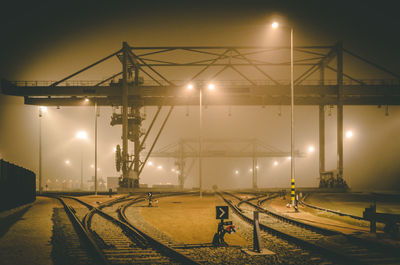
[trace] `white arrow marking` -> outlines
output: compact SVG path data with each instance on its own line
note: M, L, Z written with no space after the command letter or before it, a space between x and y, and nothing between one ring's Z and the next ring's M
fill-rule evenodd
M221 218L225 213L226 212L222 209L224 208L220 208L218 209L222 212L221 213L219 217Z

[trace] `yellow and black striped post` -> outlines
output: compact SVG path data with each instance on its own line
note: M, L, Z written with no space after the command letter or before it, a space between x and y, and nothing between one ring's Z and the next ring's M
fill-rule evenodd
M295 181L293 177L291 180L291 203L293 207L295 204Z

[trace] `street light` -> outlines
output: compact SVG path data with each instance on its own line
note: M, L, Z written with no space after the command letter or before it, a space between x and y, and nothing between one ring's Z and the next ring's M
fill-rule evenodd
M41 121L43 113L47 112L47 107L44 106L40 106L39 109L39 192L40 194L43 188L42 187L42 121Z
M353 132L350 130L346 132L346 138L352 138L353 136Z
M81 145L81 190L83 190L83 145ZM87 133L84 131L78 131L76 134L76 138L82 140L87 140Z
M198 156L199 160L199 190L200 198L202 198L202 157L201 159L202 153L202 92L203 94L202 89L203 88L199 87L199 152ZM211 91L215 90L215 86L213 83L209 83L207 87ZM194 86L194 85L190 83L187 85L187 89L189 90L193 90Z
M295 167L294 146L294 93L294 82L293 75L294 71L293 52L293 29L294 28L290 27L290 72L291 94L291 159L291 202L293 207L295 204ZM271 26L275 29L279 28L279 23L277 22L273 22Z

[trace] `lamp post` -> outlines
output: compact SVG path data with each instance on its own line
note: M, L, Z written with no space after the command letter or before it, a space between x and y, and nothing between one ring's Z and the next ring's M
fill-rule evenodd
M43 106L40 106L39 109L39 195L42 191L42 120L43 112L47 112L47 107Z
M291 203L294 207L295 203L295 166L294 147L295 143L294 134L295 134L294 127L294 80L293 75L294 71L293 52L293 29L294 28L290 27L290 75L291 97ZM279 27L279 23L277 22L273 22L271 27L275 29Z
M203 90L200 86L199 91L199 150L198 154L199 164L199 190L200 198L202 198L202 191L203 193L202 184L202 126L203 128L202 121L202 104ZM211 91L215 89L215 85L213 83L209 83L207 88ZM194 87L191 83L187 85L187 89L192 91Z
M80 154L81 158L81 183L80 187L81 185L81 190L83 190L83 145L81 145L81 156ZM78 131L76 135L77 140L78 139L85 140L87 139L87 133L84 131Z
M97 195L97 191L98 187L97 182L97 120L99 115L97 105L97 100L95 100L95 167L94 165L95 171L95 195Z

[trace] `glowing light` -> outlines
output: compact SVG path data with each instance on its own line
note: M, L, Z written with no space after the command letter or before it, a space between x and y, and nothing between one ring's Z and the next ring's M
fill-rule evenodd
M239 174L239 170L235 170L235 174L238 175Z
M86 140L88 137L86 132L84 131L78 131L76 135L76 138Z
M274 161L273 164L274 166L278 166L279 162L278 164L278 161Z
M65 163L66 165L70 165L70 160L66 160Z
M308 152L311 153L313 153L315 151L315 147L313 146L309 146L308 148Z
M87 102L90 100L87 98L85 98L84 101Z
M113 147L113 152L116 152L117 149L115 148L117 147Z
M291 160L291 156L289 156L285 159L290 160Z
M173 168L170 170L173 172L177 171Z
M346 138L352 138L353 136L353 132L350 130L346 132Z
M187 85L187 89L190 90L194 89L193 88L193 85L191 83Z
M209 91L210 90L214 90L215 89L215 85L212 83L211 82L208 86Z
M275 29L279 27L279 23L278 22L274 22L270 25L273 26L271 27Z
M46 112L47 112L47 107L45 106L41 106L39 107L41 111Z
M259 166L257 164L256 169L259 169Z
M150 161L146 164L149 166L153 166L153 162L151 161Z
M92 168L94 168L94 165L92 164L89 166Z
M163 169L162 165L161 165L157 166L158 171L159 170L162 170Z
M249 171L252 172L253 172L253 169L250 168Z

